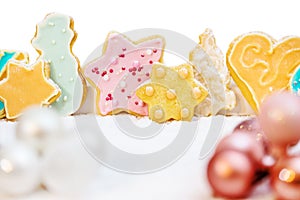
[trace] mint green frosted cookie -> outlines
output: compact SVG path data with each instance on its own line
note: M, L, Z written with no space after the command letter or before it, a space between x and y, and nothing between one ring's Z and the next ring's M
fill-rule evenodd
M44 20L37 25L36 29L36 33L32 41L33 47L38 51L40 55L39 59L47 61L50 65L51 69L50 72L51 72L50 76L53 81L58 84L62 92L60 97L52 104L52 108L63 115L70 115L77 111L80 107L85 94L85 83L80 73L80 67L79 62L72 52L72 47L76 37L76 33L73 29L73 19L68 16L56 13L53 13L46 16Z

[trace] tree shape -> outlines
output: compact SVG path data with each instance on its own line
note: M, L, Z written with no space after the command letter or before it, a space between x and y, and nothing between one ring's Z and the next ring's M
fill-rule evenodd
M72 46L76 39L77 35L73 28L73 19L68 16L56 13L53 13L46 16L44 20L36 26L37 31L32 41L32 45L40 54L39 60L45 60L50 64L51 72L51 79L57 83L62 90L61 97L56 100L51 106L59 113L63 115L70 115L77 111L80 107L84 97L85 89L85 82L81 76L79 61L72 52Z
M9 62L7 65L7 77L0 82L0 99L4 102L6 113L6 117L9 119L14 119L21 115L23 110L30 106L37 105L48 105L56 99L60 94L60 90L58 86L54 82L49 79L49 69L42 60L30 66L21 63Z
M0 80L2 80L6 75L6 70L7 64L8 62L13 60L14 61L22 62L27 64L29 61L29 57L27 53L16 51L4 50L0 50ZM0 118L6 117L5 116L4 103L0 101Z
M232 85L232 80L228 70L224 63L224 57L221 49L217 46L215 38L211 29L206 29L204 33L199 36L199 44L190 52L190 56L189 61L196 67L195 74L195 78L201 82L209 91L209 96L202 103L197 106L195 110L195 114L203 116L215 115L222 110L231 110L235 107L236 103L236 97L234 92L230 88L231 83Z
M153 63L161 60L164 46L164 39L159 36L154 36L140 40L141 41L134 42L130 40L125 36L114 32L109 34L104 45L102 56L89 63L85 67L85 75L87 79L97 90L97 97L96 102L97 112L101 115L105 115L125 111L129 113L133 113L141 116L148 115L148 111L147 106L134 94L137 88L146 81L150 79L150 74Z
M136 93L138 97L148 104L149 108L149 117L153 120L157 122L163 122L167 121L171 119L179 120L190 121L194 115L194 111L195 107L205 99L208 94L207 90L198 82L194 79L193 68L191 65L185 64L174 67L169 67L159 64L155 64L152 69L151 78L151 83L146 84L142 86L138 89Z

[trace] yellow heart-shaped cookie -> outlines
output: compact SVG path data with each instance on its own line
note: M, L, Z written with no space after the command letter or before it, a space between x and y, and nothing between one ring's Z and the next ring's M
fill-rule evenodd
M227 52L227 65L234 80L251 106L256 112L259 111L259 106L266 96L275 91L283 90L289 88L291 77L300 63L300 37L286 37L277 42L268 35L260 32L253 32L237 37L231 44Z

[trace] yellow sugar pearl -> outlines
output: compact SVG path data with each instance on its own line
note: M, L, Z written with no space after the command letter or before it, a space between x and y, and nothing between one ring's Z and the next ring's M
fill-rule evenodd
M179 75L182 79L186 79L188 77L189 73L187 69L183 67L183 68L180 69L178 73L179 73Z
M154 114L154 118L160 120L158 119L162 119L164 114L162 110L160 109L159 109L155 111Z
M145 94L150 97L153 96L154 92L154 88L151 86L147 86L145 89Z
M185 108L183 108L181 112L181 115L183 119L189 117L190 112L189 109Z
M180 78L185 79L188 77L189 73L189 71L184 67L182 68L178 71L178 73L180 77Z
M172 100L176 98L176 95L174 90L171 89L167 91L166 95L169 100Z
M195 99L199 99L201 96L201 91L199 87L194 87L193 90L193 96Z
M160 67L158 68L157 68L155 73L156 75L156 77L161 78L163 78L165 75L166 74L165 70L161 67Z

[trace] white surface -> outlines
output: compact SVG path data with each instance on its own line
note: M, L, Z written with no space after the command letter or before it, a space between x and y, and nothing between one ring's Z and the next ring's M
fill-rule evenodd
M80 177L84 177L85 173L90 179L89 183L82 188L78 188L78 183L73 184L75 189L70 195L71 182L66 180L56 184L68 184L60 186L69 191L67 196L61 194L62 192L58 190L52 185L52 193L37 190L36 192L27 196L16 198L21 200L50 199L56 199L91 200L95 199L108 200L118 200L122 199L139 200L141 199L146 200L180 200L185 199L189 200L212 199L211 192L206 179L206 167L208 159L211 154L205 159L199 159L199 155L205 138L208 132L208 126L211 122L212 118L201 118L199 121L199 127L196 138L192 145L184 155L175 163L169 167L154 173L139 175L132 175L115 171L95 162L89 154L83 149L75 127L75 121L73 117L64 118L64 126L68 134L66 141L71 141L75 139L77 141L70 149L70 145L66 145L66 149L61 155L57 154L57 159L54 167L60 166L59 162L60 158L66 162L64 166L70 166L70 170L63 168L61 169L66 171L63 173L52 170L51 176L63 176L64 173L67 178L71 178L69 174L73 175L72 180L80 182ZM113 121L113 116L107 117L97 117L98 122L104 133L109 139L111 143L124 150L129 147L120 145L123 143L128 144L128 138L109 136L110 128L104 124ZM223 126L221 136L227 134L241 121L247 118L233 117L226 117ZM2 121L0 124L1 128L0 133L3 137L6 136L6 144L14 140L14 128L9 127L12 124ZM153 147L145 145L141 146L135 140L130 146L130 151L146 152ZM162 137L160 142L161 148L168 144L174 133L170 133L170 136ZM263 194L255 196L258 199L271 199L270 195ZM166 125L164 129L174 126L178 122L173 122ZM54 146L50 151L54 152L62 148ZM42 171L42 176L49 175L49 171ZM71 158L73 165L80 165L80 167L76 166L73 167L68 163ZM0 199L10 200L15 198L0 197ZM90 171L94 171L94 175L91 180ZM78 156L78 160L74 160L74 153ZM68 152L70 155L70 159L65 159ZM82 165L83 162L91 163ZM95 171L95 163L98 167ZM83 153L86 157L82 157ZM76 176L76 169L78 173Z

